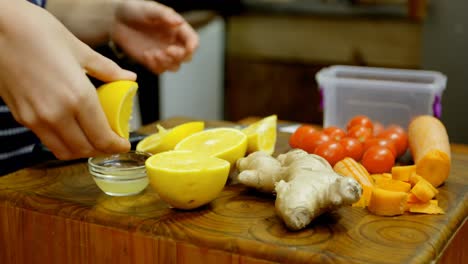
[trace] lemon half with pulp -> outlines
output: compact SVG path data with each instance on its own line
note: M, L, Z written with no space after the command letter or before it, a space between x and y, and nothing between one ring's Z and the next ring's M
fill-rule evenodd
M182 150L200 152L206 155L223 159L233 164L241 157L245 156L247 148L247 135L235 128L226 128L222 127L220 128L215 128L202 131L192 134L181 141L175 146L174 150Z
M193 209L209 203L216 198L225 186L230 170L230 164L226 160L208 156L202 153L187 151L166 151L154 155L147 159L145 164L151 187L157 192L161 199L173 207L180 209Z
M277 138L277 115L270 115L250 125L242 130L248 137L248 147L247 152L250 153L257 151L261 151L265 152L270 155L272 155L275 149L276 142Z
M97 88L97 93L100 103L112 130L122 137L129 139L129 122L131 117L134 98L138 89L138 85L135 81L122 80L120 81L116 81L105 84Z
M190 135L203 130L204 128L204 122L200 121L194 121L181 124L175 127L170 129L166 129L162 126L158 124L158 132L150 135L139 142L136 147L136 150L149 153L154 154L164 151L173 150L177 143Z

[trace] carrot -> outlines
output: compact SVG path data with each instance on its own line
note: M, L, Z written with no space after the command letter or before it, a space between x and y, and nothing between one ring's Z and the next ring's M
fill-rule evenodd
M388 216L400 215L404 213L408 206L406 206L408 197L408 193L399 191L392 191L379 188L375 187L372 191L371 198L368 206L368 210L372 213L377 215Z
M408 137L410 150L416 165L416 173L431 183L434 187L438 187L440 185L446 180L450 173L451 161L450 147L448 135L445 127L441 121L434 117L427 115L423 115L415 118L410 122L408 129Z

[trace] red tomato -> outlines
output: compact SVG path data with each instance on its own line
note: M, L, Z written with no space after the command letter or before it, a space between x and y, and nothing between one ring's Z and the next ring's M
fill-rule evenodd
M369 173L373 174L390 172L395 163L395 158L389 148L380 146L373 146L364 152L363 157L361 161L362 165L367 169Z
M399 133L406 134L406 133L403 127L400 126L395 124L391 124L393 125L390 125L384 130L397 132Z
M293 148L299 148L302 143L302 139L303 139L305 135L310 134L317 131L317 129L312 126L308 125L300 125L296 130L290 137L289 140L289 145Z
M344 137L346 138L343 138L339 141L341 145L345 148L345 155L346 157L350 157L357 161L360 161L363 154L363 146L359 140L355 138L348 137Z
M315 148L324 143L330 141L330 137L320 131L317 131L312 133L308 134L303 138L302 143L299 147L300 148L308 152L309 153L314 153L315 149Z
M338 141L342 138L346 136L346 132L340 128L339 128L335 126L331 126L324 129L323 128L323 133L324 133L330 136L332 140L334 140Z
M361 126L355 126L348 130L347 137L352 137L357 139L361 142L365 142L368 139L372 137L373 137L372 132L372 130L367 127Z
M333 166L339 161L345 158L346 157L344 148L339 142L333 141L329 141L320 145L315 149L314 154L321 156L329 162L331 166Z
M377 145L389 148L394 156L395 157L397 157L397 152L396 147L393 141L389 139L383 138L370 138L364 142L363 150L364 152L371 147Z
M374 122L373 131L373 135L376 136L382 132L383 132L385 128L384 127L382 123L378 122Z
M357 126L361 126L369 128L372 132L373 130L373 123L371 120L371 119L364 115L356 115L358 116L354 116L351 120L348 121L347 126L347 130L349 131L352 127Z
M403 133L395 131L396 130L385 130L385 131L379 134L377 138L383 138L391 140L394 142L397 153L397 157L399 157L403 155L406 151L408 147L408 138L407 134L403 132Z

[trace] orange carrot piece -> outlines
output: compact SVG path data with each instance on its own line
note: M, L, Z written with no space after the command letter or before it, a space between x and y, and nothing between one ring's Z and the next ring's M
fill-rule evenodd
M424 178L420 176L415 172L410 176L409 183L412 185L410 186L414 186L419 180L424 179Z
M445 212L438 205L438 204L437 200L430 200L430 201L423 203L408 203L408 211L412 213L416 213L435 214L445 214Z
M388 173L382 173L380 174L372 174L369 176L373 179L374 183L380 179L392 179L392 175Z
M409 180L411 175L415 172L416 168L416 165L406 165L404 166L396 166L392 167L391 173L393 179L408 182Z
M391 191L375 187L372 192L371 198L370 202L368 206L368 210L372 213L377 215L388 216L400 215L404 213L407 205L408 193L405 192Z
M438 192L438 190L432 186L433 185L424 179L420 179L411 190L411 194L412 192L419 200L423 202L427 202L433 198Z
M411 189L411 184L399 180L389 179L377 179L375 182L375 186L386 190L394 191L409 192Z
M410 203L423 203L422 201L417 198L417 196L412 193L410 193L408 194L408 198L407 202Z

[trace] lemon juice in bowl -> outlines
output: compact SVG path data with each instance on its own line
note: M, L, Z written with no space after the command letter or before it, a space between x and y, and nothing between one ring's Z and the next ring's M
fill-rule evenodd
M131 151L131 152L105 156L100 156L89 158L88 163L89 170L97 186L105 193L111 196L128 196L137 194L143 191L148 185L149 181L146 173L145 162L151 155L143 152Z

